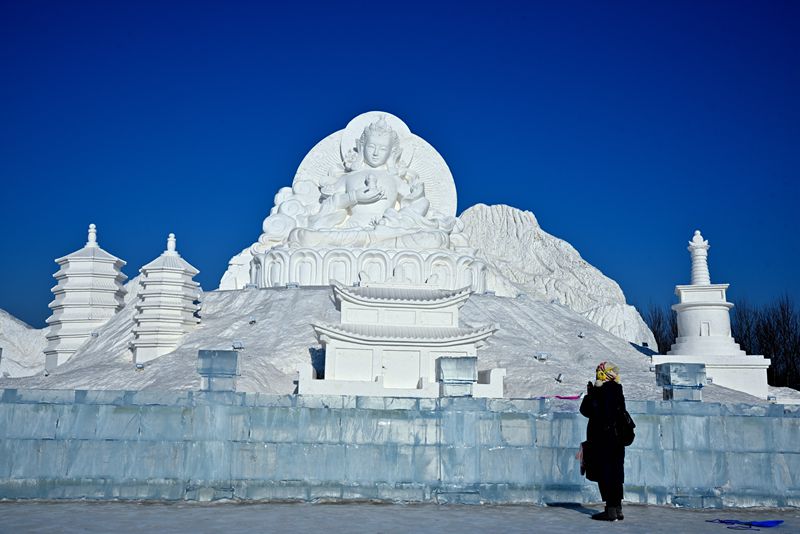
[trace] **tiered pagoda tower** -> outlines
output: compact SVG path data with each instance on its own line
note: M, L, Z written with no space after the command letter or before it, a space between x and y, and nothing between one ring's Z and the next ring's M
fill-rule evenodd
M142 275L136 308L133 347L135 364L148 362L175 349L183 336L194 329L199 322L195 314L198 309L197 301L200 295L199 283L192 279L200 272L180 256L176 249L176 239L174 234L170 232L167 242L167 249L157 258L139 269Z
M45 358L45 370L49 371L66 362L91 335L98 328L105 323L124 306L125 290L122 285L127 278L121 271L126 262L108 253L97 245L96 225L90 223L87 243L83 248L68 255L54 260L61 268L53 275L58 284L51 290L55 298L49 305L53 314L46 320L50 327L47 337L48 344L44 350Z

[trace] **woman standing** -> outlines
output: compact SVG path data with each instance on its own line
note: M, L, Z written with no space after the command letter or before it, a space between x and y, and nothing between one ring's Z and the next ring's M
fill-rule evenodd
M589 419L587 427L587 443L590 459L588 460L598 482L600 494L606 505L604 511L593 515L591 519L612 521L624 519L621 504L623 493L625 447L619 441L615 428L620 413L625 410L625 402L617 366L610 362L601 362L596 369L596 381L587 383L587 394L580 405L580 412Z

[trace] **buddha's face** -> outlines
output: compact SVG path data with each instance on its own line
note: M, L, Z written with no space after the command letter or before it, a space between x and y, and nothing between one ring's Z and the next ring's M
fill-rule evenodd
M392 151L391 135L367 132L366 138L363 148L363 154L365 162L372 167L378 167L386 163Z

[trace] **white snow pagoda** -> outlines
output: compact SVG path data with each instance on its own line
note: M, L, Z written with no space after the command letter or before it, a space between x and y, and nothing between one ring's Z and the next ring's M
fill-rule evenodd
M652 355L652 363L705 363L706 374L717 385L740 391L765 399L768 395L767 370L771 361L763 356L747 355L732 338L729 311L734 305L726 301L726 291L730 284L712 284L707 261L709 245L697 229L688 247L692 263L690 285L676 285L675 293L681 301L671 307L677 314L678 336L667 355Z
M44 350L45 358L45 370L50 371L67 361L94 332L124 306L124 296L126 292L122 284L128 278L120 271L126 262L108 253L98 246L95 225L90 223L87 242L84 247L70 254L55 260L60 268L53 276L57 281L57 285L51 289L54 299L49 305L53 313L46 321L50 327L47 337L48 344Z
M469 287L454 290L434 289L417 286L397 285L373 285L362 287L349 287L333 282L335 300L341 311L341 325L321 323L312 325L325 350L324 378L319 379L315 370L310 364L300 371L298 392L302 394L339 394L377 396L434 397L447 394L447 386L456 381L461 395L480 397L502 397L505 369L477 372L476 350L498 329L495 325L459 327L459 309L473 293Z
M199 321L195 315L198 308L196 302L200 295L199 284L191 279L200 272L180 256L176 249L176 239L174 234L170 232L167 242L167 249L157 258L139 269L142 275L136 308L135 325L133 330L135 338L132 343L134 364L140 364L152 360L175 349L184 335L194 329Z

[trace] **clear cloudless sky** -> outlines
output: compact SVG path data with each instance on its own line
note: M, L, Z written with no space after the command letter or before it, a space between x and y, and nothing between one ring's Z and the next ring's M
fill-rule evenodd
M697 227L710 242L711 281L731 283L730 297L764 304L785 293L799 301L800 225L800 1L549 2L161 2L1 0L0 15L0 307L37 327L45 325L57 258L85 245L87 224L97 223L100 246L128 262L124 270L129 277L164 250L167 232L176 232L180 253L201 271L198 279L205 290L215 289L230 257L256 240L276 190L290 184L302 156L318 141L364 111L385 110L398 116L442 154L455 176L460 212L475 203L506 204L534 212L544 230L573 244L585 259L620 284L630 302L640 307L672 302L674 284L689 282L688 240Z

